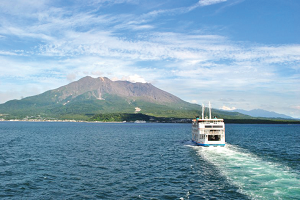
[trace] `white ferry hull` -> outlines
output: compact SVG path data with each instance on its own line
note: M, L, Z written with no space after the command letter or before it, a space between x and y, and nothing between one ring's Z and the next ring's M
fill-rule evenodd
M208 147L212 146L216 147L219 146L224 147L225 146L225 142L224 144L213 144L199 143L195 141L193 141L197 146L201 146Z
M223 121L223 119L195 119L194 121L193 119L192 130L192 140L196 145L201 146L207 147L212 146L219 146L224 147L225 145L225 125Z

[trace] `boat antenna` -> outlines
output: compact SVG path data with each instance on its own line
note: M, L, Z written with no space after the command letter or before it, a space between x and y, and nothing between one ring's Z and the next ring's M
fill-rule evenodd
M209 119L211 119L211 105L209 100Z
M204 112L205 108L204 104L202 104L202 119L204 119Z

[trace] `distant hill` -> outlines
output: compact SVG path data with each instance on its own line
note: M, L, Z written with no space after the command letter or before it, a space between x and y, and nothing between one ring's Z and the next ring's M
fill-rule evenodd
M196 104L192 104L182 100L175 96L156 87L149 83L133 83L126 81L112 81L106 77L93 78L88 76L56 89L47 91L41 94L29 97L19 100L12 100L0 105L0 113L7 118L28 118L38 116L42 118L71 119L88 119L97 114L114 113L142 113L150 116L163 117L192 118L201 113L201 106ZM248 118L248 116L235 112L228 112L213 109L212 114L219 117L233 119L244 118Z
M255 109L248 111L240 109L237 109L232 111L237 112L254 117L260 117L269 118L273 118L290 119L294 119L291 117L283 114L275 113L277 112L272 112L261 109Z

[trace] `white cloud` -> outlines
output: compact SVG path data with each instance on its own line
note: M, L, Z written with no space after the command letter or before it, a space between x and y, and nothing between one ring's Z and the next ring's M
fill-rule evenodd
M292 109L295 109L300 110L300 105L295 105L297 106L291 106Z
M165 65L173 75L181 77L187 81L189 79L197 79L202 80L202 84L198 87L202 87L212 84L217 84L224 88L242 88L250 85L254 88L262 83L267 83L277 77L275 73L276 70L272 64L281 63L292 63L288 67L293 69L298 68L293 63L299 61L300 54L299 47L295 45L285 46L262 46L245 47L236 44L224 37L216 35L210 35L188 34L165 32L153 32L146 35L141 35L141 39L131 40L115 36L113 31L90 30L85 32L72 30L68 27L75 26L80 26L86 22L89 23L99 20L101 24L105 17L101 16L86 15L80 14L69 19L59 18L52 18L47 25L38 30L39 27L22 29L21 28L11 29L21 31L15 35L37 38L52 38L44 45L40 45L35 54L52 57L53 56L69 57L70 64L62 64L63 58L60 64L62 71L69 65L75 67L71 73L76 73L78 77L85 74L94 75L100 69L101 75L107 75L117 73L121 74L125 71L124 68L131 65L131 69L134 69L137 61L159 61L171 58L174 62ZM39 69L43 70L47 66L51 69L58 64L40 66L36 63L25 63L22 67L26 70L35 71L35 73L40 73ZM56 26L61 28L59 36L53 35L46 35L51 28ZM16 67L3 70L10 74L18 73L13 71ZM216 64L221 59L226 59L228 64ZM85 61L77 63L79 60L75 57L79 57ZM21 67L20 63L15 63L12 65ZM92 62L87 60L93 56ZM7 55L9 52L2 51ZM35 31L41 32L38 35ZM101 59L102 64L98 64ZM34 31L28 33L28 30Z
M140 76L136 74L130 76L126 76L122 77L121 81L122 80L124 80L129 81L134 83L138 82L142 83L146 83L145 79Z
M0 66L0 70L1 72L0 77L4 78L7 77L27 77L31 75L32 74L37 74L41 72L38 67L33 67L34 63L25 62L25 63L14 60L14 58L11 58L11 56L7 58L3 56L1 57L0 55L0 61L1 65Z
M0 8L2 13L5 13L15 15L20 15L18 14L22 13L22 15L28 15L29 13L36 12L36 11L44 9L49 1L47 0L35 0L27 1L19 0L15 0L13 1L1 1L0 4Z
M1 51L0 49L0 55L17 55L17 53L13 52L5 51Z
M275 47L269 46L257 46L246 48L233 43L222 36L214 35L197 35L161 32L153 32L147 35L142 35L141 40L130 40L115 36L114 32L119 30L114 28L109 31L103 31L101 27L113 25L116 28L120 25L130 24L131 23L120 21L117 16L97 15L86 13L73 14L69 16L69 12L62 9L52 8L42 14L38 14L40 20L38 24L30 25L24 28L18 25L14 26L10 24L7 28L2 29L2 33L16 35L20 37L30 37L43 40L47 43L40 45L39 52L33 52L41 55L54 56L92 55L107 56L115 58L143 60L177 59L194 65L209 61L215 62L221 59L230 59L231 61L251 61L255 66L257 62L274 63L299 61L300 51L299 46L292 45L288 46L279 46ZM131 21L132 29L150 29L154 26L147 24L135 24ZM84 31L76 31L76 28L83 28L91 25L98 27ZM222 1L212 0L214 1L200 1L201 4L206 5Z
M234 107L228 107L223 105L220 109L228 111L231 111L237 109Z
M72 82L72 81L76 80L77 75L75 74L77 73L71 73L66 75L68 76L66 77L68 81Z
M202 6L207 6L220 3L228 1L226 0L199 0L199 4Z
M176 8L160 10L155 10L141 16L140 20L144 22L147 21L148 21L159 16L166 15L173 15L184 14L189 12L199 7L200 6L206 6L223 2L228 1L226 0L200 0L199 2L194 4L190 6Z
M191 100L190 103L197 104L198 104L198 101L196 100Z

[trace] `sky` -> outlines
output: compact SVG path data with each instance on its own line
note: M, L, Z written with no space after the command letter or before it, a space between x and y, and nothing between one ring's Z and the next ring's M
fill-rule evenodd
M147 82L180 98L191 103L206 104L210 101L213 108L229 110L238 109L262 109L300 118L300 0L127 0L92 0L88 1L70 0L12 0L10 1L0 1L0 103L38 94L62 86L86 76L99 77L107 77L113 80L128 80L134 82Z

